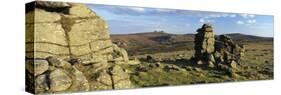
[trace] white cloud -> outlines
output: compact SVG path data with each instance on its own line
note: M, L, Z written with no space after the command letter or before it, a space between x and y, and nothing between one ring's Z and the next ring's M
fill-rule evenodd
M256 23L256 19L250 19L246 22L250 24Z
M216 22L215 21L214 19L206 18L201 18L200 17L199 22L204 23Z
M247 17L248 19L248 14L240 14L240 16L246 19Z
M255 18L255 15L253 14L246 14L244 13L239 15L245 19L251 18Z
M205 22L204 18L200 18L199 22L204 23Z
M237 21L236 23L241 25L244 24L246 24L242 21Z
M145 12L145 8L135 7L133 7L129 9L140 12Z
M227 17L231 18L235 18L237 15L236 14L226 13L215 13L207 15L203 16L200 20L199 18L199 22L205 23L208 22L216 22L214 21L218 18L229 18Z
M243 18L235 23L242 25L240 24L249 25L247 26L255 24L257 22L255 18L255 15L253 14L247 14L243 13L245 14L238 14Z
M249 15L248 16L248 17L253 18L255 18L255 15L251 14Z
M206 17L209 18L218 18L222 16L219 14L212 14Z
M166 9L156 9L156 11L161 12L172 12L176 10Z

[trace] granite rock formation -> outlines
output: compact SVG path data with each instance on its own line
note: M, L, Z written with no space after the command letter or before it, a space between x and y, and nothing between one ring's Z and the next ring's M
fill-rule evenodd
M237 64L241 64L241 60L244 54L245 50L244 46L242 45L237 44L229 37L225 35L220 35L216 41L215 39L215 35L211 24L204 24L204 25L196 31L198 32L195 36L195 45L194 50L195 48L195 53L194 58L197 64L201 64L206 65L209 67L217 67L223 69L235 69Z
M205 63L209 65L211 67L213 67L215 62L213 54L215 50L215 36L213 31L212 26L211 24L204 24L202 27L197 30L197 34L195 34L195 45L194 50L195 48L195 53L194 57L196 58L197 62L197 64L205 64Z
M35 93L50 93L69 92L84 91L110 89L118 89L131 88L132 85L129 79L129 76L124 69L117 65L112 55L117 54L115 57L123 59L117 61L128 62L128 56L126 50L118 48L118 46L113 45L110 39L107 23L99 16L85 5L81 4L56 2L41 1L37 1L27 5L26 20L26 73L27 83L26 81L27 91ZM119 49L117 53L116 48Z

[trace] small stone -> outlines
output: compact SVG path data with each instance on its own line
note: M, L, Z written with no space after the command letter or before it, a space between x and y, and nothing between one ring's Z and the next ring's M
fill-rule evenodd
M147 61L153 63L151 62L155 62L155 60L152 56L148 55L146 59Z
M202 65L203 63L204 62L200 60L198 61L197 62L198 65Z
M212 63L214 62L208 61L208 67L212 68L216 66Z
M217 66L218 66L218 69L223 70L228 70L229 68L227 65L219 63Z
M212 62L215 62L215 59L213 55L211 54L208 55L208 60Z
M194 69L192 67L188 66L187 66L184 68L188 71L192 71Z
M159 63L158 61L155 65L156 67L160 67L161 65L160 61Z
M231 61L230 65L231 67L232 68L236 68L237 67L237 63L235 61Z
M203 70L200 68L195 67L194 70L198 72L201 72Z

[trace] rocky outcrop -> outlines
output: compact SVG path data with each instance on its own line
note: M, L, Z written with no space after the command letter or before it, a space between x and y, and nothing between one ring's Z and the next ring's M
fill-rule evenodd
M116 44L113 44L114 55L113 53L114 62L115 61L128 62L129 62L129 60L128 56L127 51L123 48L118 47Z
M240 60L244 54L245 50L243 45L236 44L231 38L225 35L220 35L218 38L218 40L215 40L215 36L211 24L204 24L201 28L196 31L198 32L195 36L195 45L194 50L195 48L195 53L194 58L197 63L197 64L201 64L206 65L210 67L217 67L221 69L226 69L230 68L231 69L235 69L237 64L241 64Z
M51 93L68 92L83 91L107 89L126 88L133 87L129 79L129 75L120 67L115 64L116 59L113 59L113 55L116 54L115 58L122 58L117 62L122 62L124 63L129 62L126 50L121 49L117 46L113 45L110 39L107 23L99 16L85 5L81 4L56 2L41 1L36 1L35 3L29 4L27 9L31 9L26 11L26 67L27 75L30 80L26 83L35 83L35 87L31 86L27 84L27 90L36 93ZM118 67L117 69L113 69L113 71L119 71L115 74L111 74L111 67Z
M57 62L64 65L53 65L54 63L54 61L46 61L49 60L60 60L54 57L49 57L45 60L26 61L27 67L27 73L30 77L31 76L36 80L33 80L34 82L31 80L28 81L32 81L29 83L35 83L34 84L35 88L29 88L27 89L34 90L34 93L54 93L64 91L72 92L73 91L87 91L90 89L89 86L88 81L82 72L77 69L76 68L75 66L71 66L71 64L67 62L65 62L55 61ZM48 65L45 66L42 66L40 65L36 67L36 65L28 65L31 64L44 64L41 62L45 62L43 63ZM39 71L33 70L29 70L28 68L41 69L40 73L35 73ZM78 89L80 90L75 90ZM42 74L41 72L42 70Z
M234 41L228 36L224 35L220 35L218 40L216 42L216 51L215 55L216 55L215 57L217 58L217 62L221 63L225 63L229 64L234 62L232 61L238 62L236 63L240 63L241 58L245 55L244 54L245 50L244 45L242 45L234 43Z
M212 26L211 24L204 24L202 27L197 30L197 34L195 36L195 45L194 50L195 48L195 54L194 56L197 61L197 64L208 64L208 66L213 67L214 65L215 60L213 54L215 50L215 36L213 31Z

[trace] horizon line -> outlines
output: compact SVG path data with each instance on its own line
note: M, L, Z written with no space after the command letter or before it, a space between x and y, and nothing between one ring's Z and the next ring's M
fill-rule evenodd
M151 31L149 32L141 32L127 33L113 33L109 32L111 36L112 35L127 35L134 34L149 33L164 33L169 34L180 35L193 34L197 34L195 33L174 33L164 32L166 31L162 32L157 32ZM233 33L229 33L217 34L214 35L222 35L235 34L239 34L252 36L263 37L267 37L274 38L274 34L273 36L262 36L258 35L248 34L236 32L231 32Z

